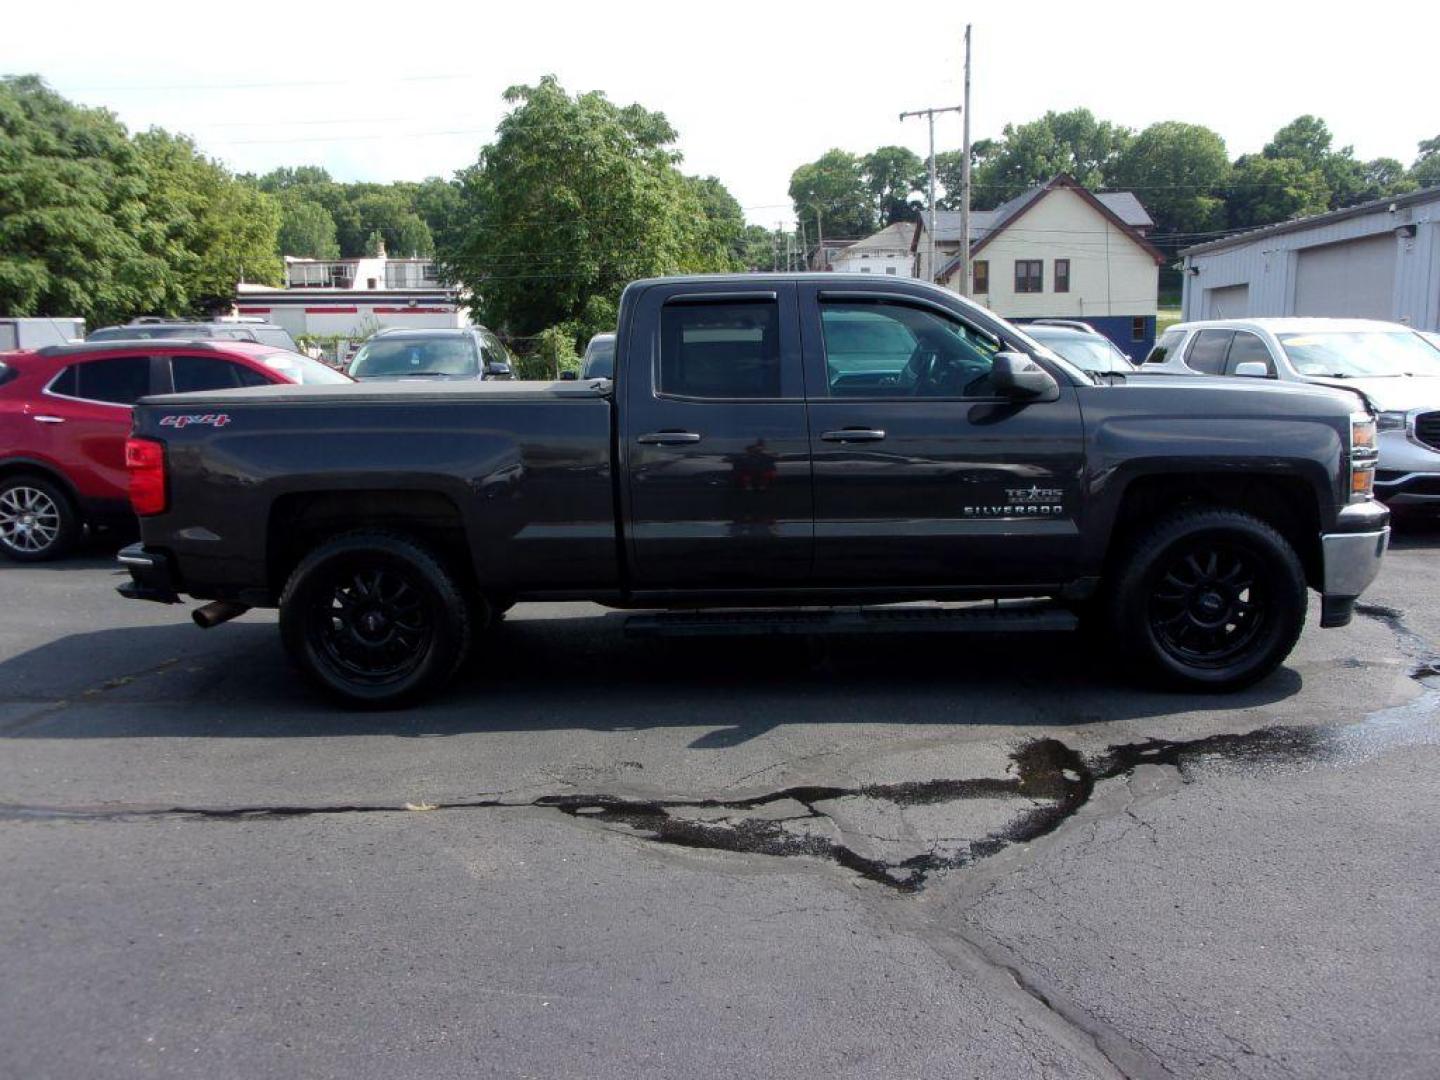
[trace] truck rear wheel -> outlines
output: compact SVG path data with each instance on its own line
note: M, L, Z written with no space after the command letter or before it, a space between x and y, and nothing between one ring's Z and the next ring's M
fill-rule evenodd
M1294 548L1271 526L1244 512L1221 509L1182 510L1143 536L1123 566L1111 596L1110 617L1125 653L1163 683L1179 688L1225 691L1242 688L1270 674L1291 652L1303 628L1308 597L1303 569Z
M280 601L280 629L286 649L297 666L324 690L350 705L369 708L393 707L408 703L444 685L464 659L471 641L470 610L452 574L433 554L406 536L363 530L334 537L305 557L289 578Z

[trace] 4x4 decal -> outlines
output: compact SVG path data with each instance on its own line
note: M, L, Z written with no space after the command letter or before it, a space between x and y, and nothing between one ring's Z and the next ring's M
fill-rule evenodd
M188 426L211 426L218 429L227 425L230 421L228 414L183 414L166 416L160 419L159 425L183 429Z

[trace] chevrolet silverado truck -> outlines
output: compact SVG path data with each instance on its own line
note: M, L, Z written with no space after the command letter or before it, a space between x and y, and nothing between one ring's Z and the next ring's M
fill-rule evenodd
M1344 626L1389 543L1388 512L1373 499L1376 424L1357 396L1339 390L1244 379L1086 374L974 303L922 282L829 274L667 278L633 282L621 296L613 378L582 381L370 384L272 387L145 398L137 407L126 459L143 541L122 551L126 597L175 603L183 593L204 602L194 620L209 627L254 607L278 607L282 642L302 672L345 702L378 708L413 700L441 686L465 659L472 641L516 601L583 600L652 612L630 617L638 633L953 631L1094 628L1115 655L1177 686L1226 691L1265 677L1288 655L1304 626L1309 588L1321 594L1321 626Z

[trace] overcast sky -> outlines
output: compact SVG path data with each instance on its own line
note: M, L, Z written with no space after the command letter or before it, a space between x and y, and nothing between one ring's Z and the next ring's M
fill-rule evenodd
M895 142L925 153L925 121L896 119L901 110L960 103L963 25L974 21L973 137L997 136L1005 124L1078 106L1136 129L1165 118L1206 124L1224 136L1231 155L1258 150L1277 127L1303 112L1317 113L1360 157L1391 156L1410 164L1419 140L1440 134L1435 58L1440 4L1145 3L905 4L847 2L566 2L380 4L195 4L63 0L8 5L0 45L0 73L38 73L74 101L111 108L132 130L156 125L193 135L205 150L239 171L262 172L279 165L321 164L340 180L387 181L448 174L472 162L503 113L503 88L554 72L571 92L602 89L612 100L662 110L678 130L687 172L717 175L761 225L791 220L786 191L791 170L833 146L859 152ZM936 121L940 150L960 147L961 121L951 114Z

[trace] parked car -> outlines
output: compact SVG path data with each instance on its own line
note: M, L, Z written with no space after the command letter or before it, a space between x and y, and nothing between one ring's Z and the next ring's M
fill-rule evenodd
M1421 337L1438 349L1440 349L1440 332L1430 332L1421 332Z
M258 320L226 319L207 321L193 321L142 317L127 324L95 329L85 340L96 342L131 340L151 340L174 339L192 340L205 339L250 341L293 352L300 351L292 335L282 327Z
M1099 374L1127 373L1136 370L1132 360L1107 338L1093 331L1083 331L1066 326L1037 322L1023 324L1020 328L1032 338L1083 370Z
M0 354L0 553L22 562L56 558L74 543L86 527L106 527L135 521L127 499L125 442L131 427L131 406L145 394L207 391L280 383L347 383L349 379L304 356L249 342L170 341L157 342L82 343ZM202 410L185 423L215 423Z
M58 344L65 344L84 338L85 319L70 317L16 317L12 318L0 318L0 352L22 349L31 350Z
M601 333L593 336L587 345L582 363L581 378L585 379L604 378L609 379L613 377L616 333Z
M1378 417L1379 461L1375 484L1377 498L1393 506L1440 504L1440 353L1409 327L1382 321L1317 318L1257 318L1183 323L1166 330L1147 358L1141 370L1210 375L1235 375L1338 387L1355 392Z
M626 607L687 609L632 624L635 633L888 632L898 629L1073 629L1079 610L1104 622L1120 656L1177 685L1210 690L1239 688L1274 670L1304 626L1308 586L1322 593L1321 626L1342 626L1377 571L1388 539L1388 512L1371 498L1375 423L1353 395L1320 387L1159 376L1098 382L972 302L919 280L822 273L654 279L631 284L621 296L614 381L390 386L268 387L143 401L128 452L143 541L122 551L127 597L176 603L181 592L207 602L194 617L208 627L255 606L279 608L282 640L301 671L343 701L374 707L410 700L443 684L463 661L475 634L514 601L562 597ZM1006 598L1033 601L949 610L814 610L815 606ZM223 417L224 425L180 422L198 412Z
M359 348L349 366L348 373L354 380L434 379L443 380L508 380L514 378L512 358L496 335L483 328L389 329L378 331Z

